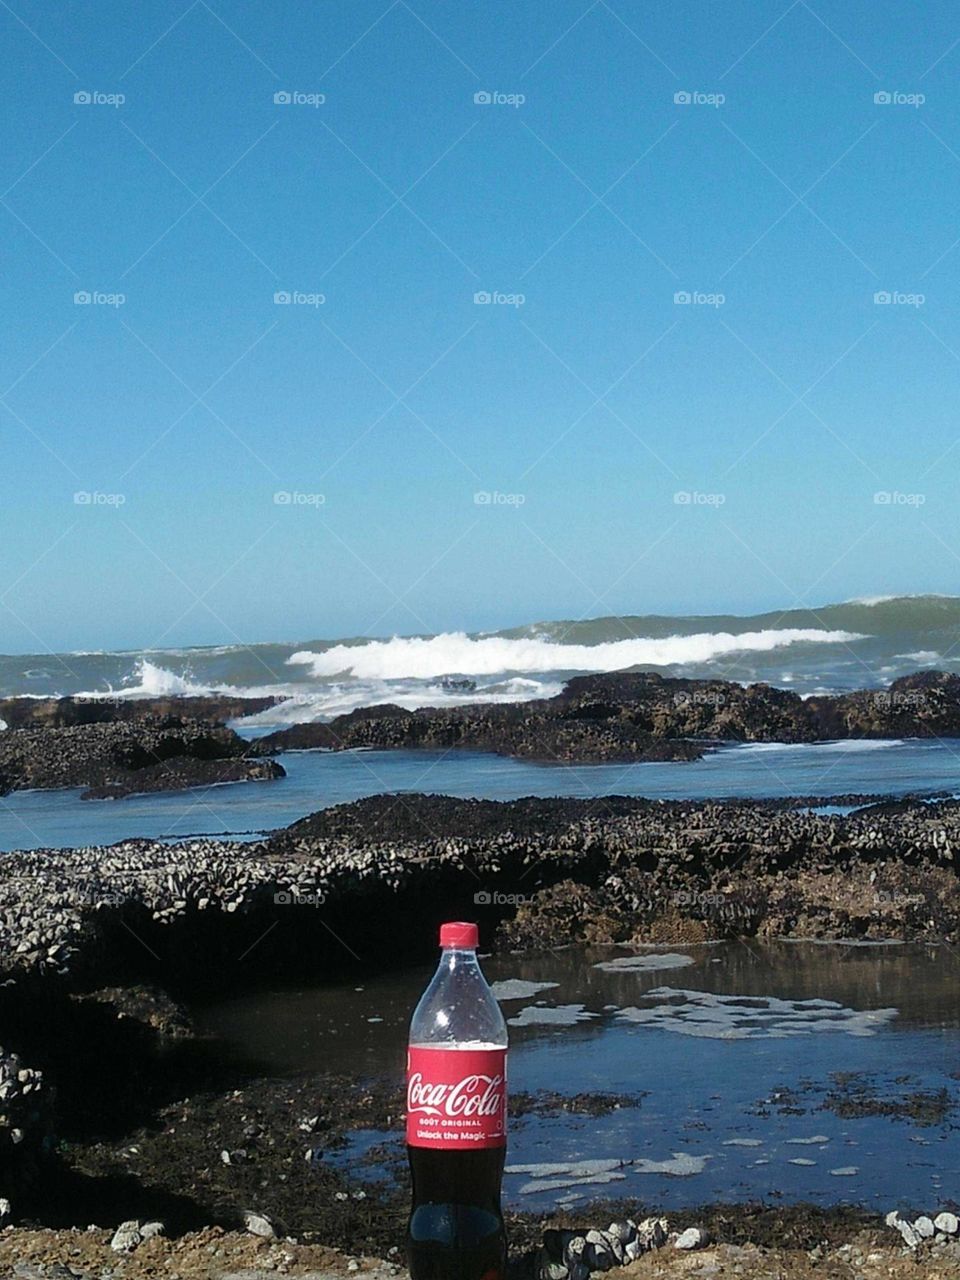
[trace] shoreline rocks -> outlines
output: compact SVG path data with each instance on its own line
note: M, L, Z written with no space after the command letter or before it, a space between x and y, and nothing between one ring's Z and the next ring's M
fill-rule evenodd
M83 798L116 798L141 792L177 789L237 780L279 777L285 773L276 762L247 758L249 744L231 729L205 721L170 715L161 717L146 716L136 721L96 722L56 728L13 728L0 733L0 795L14 790L77 787L88 788Z
M70 696L60 698L0 697L0 718L10 729L29 728L59 728L98 723L135 723L147 720L173 717L202 720L215 725L267 710L284 700L276 696L246 697L217 694L201 695L171 695L156 697L124 697L118 694L97 694L86 697Z
M203 839L174 844L138 839L107 847L13 852L0 857L0 972L72 972L100 985L116 985L112 970L154 955L166 966L189 962L215 981L214 950L281 920L292 948L317 912L361 952L377 954L367 909L417 910L427 932L449 912L472 911L488 936L499 929L499 945L514 949L587 942L735 936L954 940L960 936L955 849L960 848L960 802L902 804L890 812L810 813L785 802L664 802L617 796L600 800L534 799L500 802L408 795L377 796L318 812L263 840L247 843ZM264 964L278 957L279 937L257 947ZM131 932L142 944L140 951L125 942Z
M109 1248L110 1233L97 1228L54 1231L18 1228L0 1235L0 1266L17 1280L55 1280L68 1274L76 1280L97 1280L105 1274L122 1274L125 1280L152 1280L167 1273L181 1280L263 1280L274 1275L306 1280L408 1280L401 1251L396 1246L364 1254L357 1245L345 1252L320 1243L259 1240L246 1233L209 1227L174 1240L160 1235L142 1243L133 1253L120 1256ZM836 1223L828 1228L830 1239L805 1248L776 1239L758 1240L741 1231L691 1256L666 1247L651 1251L635 1264L625 1257L627 1271L613 1270L609 1274L685 1280L689 1278L734 1275L747 1280L809 1280L815 1275L873 1280L945 1280L955 1263L933 1251L926 1256L904 1256L903 1249L880 1242L871 1224L847 1225L835 1214ZM511 1276L516 1280L536 1280L530 1257L511 1257ZM781 1210L777 1217L787 1222L790 1216ZM734 1211L730 1216L738 1222L743 1215Z
M574 677L556 697L513 704L478 704L411 711L392 705L367 706L325 722L298 723L248 742L223 724L282 702L278 698L185 697L33 700L21 698L0 700L0 720L10 726L0 733L0 794L19 788L90 787L87 798L108 798L139 792L281 776L278 767L233 764L222 775L196 764L157 768L166 761L263 760L280 752L300 750L411 749L486 751L542 763L693 761L724 744L760 742L809 743L839 739L960 736L960 676L928 671L897 679L888 689L808 698L763 683L746 686L727 681L666 678L654 673L620 673Z
M251 745L255 755L306 749L473 749L543 762L574 762L695 760L720 743L770 742L805 743L838 739L960 736L960 676L933 671L904 676L885 689L803 699L796 693L764 684L742 685L730 681L664 678L658 674L626 672L575 677L553 698L510 704L480 704L409 711L394 705L365 707L324 723L301 723L269 734Z
M127 772L121 776L87 788L81 795L81 800L119 799L134 795L215 786L236 782L269 781L284 777L287 773L280 764L270 759L251 760L244 757L229 759L199 760L188 757L173 757L155 765Z

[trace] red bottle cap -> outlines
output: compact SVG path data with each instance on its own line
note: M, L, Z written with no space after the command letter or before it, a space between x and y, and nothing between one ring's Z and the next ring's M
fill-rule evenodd
M444 948L469 949L476 949L479 941L478 927L475 923L463 922L450 922L442 925L440 929L440 945Z

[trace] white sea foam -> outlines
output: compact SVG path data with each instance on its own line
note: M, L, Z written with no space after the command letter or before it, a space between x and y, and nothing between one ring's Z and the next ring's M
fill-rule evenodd
M843 739L832 741L809 743L787 743L773 742L743 743L726 749L730 752L748 752L756 754L769 753L799 752L803 753L815 748L818 754L831 752L842 753L868 752L882 750L903 745L903 739Z
M435 684L410 685L376 679L346 680L315 687L304 685L271 688L260 692L286 697L287 701L244 719L244 726L284 725L330 719L362 707L390 704L412 711L420 708L495 703L507 704L555 696L563 689L563 680L531 680L516 678L500 681L468 691L447 689Z
M518 979L507 979L491 983L491 991L497 1001L510 1001L520 999L528 999L544 990L555 988L560 984L553 982L536 982Z
M583 1003L557 1006L529 1006L521 1010L519 1014L509 1019L509 1025L516 1026L552 1025L571 1026L583 1021L588 1021L597 1017L596 1013L586 1011Z
M136 661L133 674L128 682L120 687L81 692L75 695L78 699L137 698L168 696L207 695L217 692L250 696L253 691L226 686L216 686L200 683L192 679L186 672L178 674L145 658L141 658Z
M243 725L250 727L281 726L318 720L327 720L365 706L391 704L414 710L422 707L482 703L512 703L553 696L562 691L564 680L536 680L520 677L499 680L471 690L448 689L438 684L402 684L376 679L326 683L319 686L291 681L241 687L221 682L200 682L188 669L178 672L140 656L128 681L122 685L77 693L78 699L145 699L149 697L223 695L241 698L270 697L281 699L276 705L243 719Z
M667 1159L659 1161L645 1158L636 1158L627 1160L607 1159L572 1160L560 1162L506 1165L505 1174L525 1174L534 1180L519 1187L518 1195L532 1194L589 1185L603 1185L626 1178L625 1170L640 1174L657 1174L675 1177L687 1177L703 1172L709 1156L694 1156L684 1152L675 1152Z
M709 992L661 987L645 993L641 998L659 1002L650 1007L626 1007L617 1016L623 1021L695 1037L734 1040L753 1038L784 1038L820 1032L839 1032L858 1037L873 1036L897 1016L898 1010L892 1008L858 1011L825 999L791 1000L768 996L719 995Z
M763 652L800 643L845 644L866 637L845 631L809 628L805 629L769 629L736 635L724 632L660 638L638 638L587 645L558 643L535 638L471 637L464 632L446 633L428 638L401 637L355 645L336 645L324 651L301 650L287 660L290 665L307 667L314 678L346 676L377 679L432 678L455 672L486 676L504 673L573 671L610 672L636 665L668 666L709 661L737 652Z
M593 968L606 972L614 973L631 972L644 972L685 967L694 963L694 957L677 953L648 954L624 957L594 964Z
M929 600L948 601L960 599L958 596L946 593L927 592L887 595L876 595L850 598L842 603L872 607L896 601L913 600Z
M584 1185L604 1185L614 1181L624 1180L626 1175L621 1172L614 1172L600 1173L587 1178L560 1178L541 1180L536 1180L523 1184L517 1192L521 1195L532 1194L580 1187Z

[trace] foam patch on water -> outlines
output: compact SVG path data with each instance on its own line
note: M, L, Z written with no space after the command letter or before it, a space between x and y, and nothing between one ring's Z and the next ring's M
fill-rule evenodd
M629 1007L621 1009L617 1017L623 1021L690 1036L717 1039L780 1038L832 1031L859 1037L873 1036L889 1024L899 1013L893 1008L858 1011L824 999L790 1000L769 996L742 996L660 987L646 993L640 998L659 1002L652 1007Z
M510 1165L505 1167L504 1174L515 1175L524 1174L533 1179L520 1187L518 1194L524 1195L581 1187L585 1185L602 1185L625 1179L627 1172L683 1177L702 1173L710 1156L693 1156L683 1152L671 1154L670 1158L659 1161L642 1158L624 1160L614 1159L592 1159Z
M499 1001L510 1001L520 999L528 999L545 990L557 988L559 984L555 982L535 982L518 979L507 979L494 982L491 986L492 995Z
M693 1156L686 1153L673 1153L669 1160L659 1161L644 1159L637 1159L634 1163L635 1171L642 1174L665 1174L669 1176L684 1177L692 1176L703 1172L709 1156Z
M729 753L733 751L752 754L781 753L803 753L815 748L818 755L822 753L840 753L844 754L880 751L905 745L903 739L841 739L839 740L811 743L787 743L767 742L747 743L728 748Z
M596 1013L586 1011L583 1004L569 1004L571 1005L548 1006L535 1005L526 1007L517 1015L507 1020L510 1026L554 1025L570 1026L599 1017Z
M853 1166L847 1166L829 1170L829 1175L837 1177L848 1177L857 1175L859 1172L859 1167Z
M586 1185L604 1185L625 1179L626 1173L622 1170L625 1162L618 1159L587 1159L550 1163L537 1163L505 1166L504 1174L527 1174L532 1180L521 1185L517 1194L524 1195L582 1187Z
M782 942L807 945L832 946L847 948L864 948L895 947L905 945L902 939L835 939L813 938L809 939L797 938L782 938Z
M762 1141L758 1139L746 1138L733 1138L724 1141L722 1145L727 1146L733 1146L754 1148L762 1146Z
M629 956L593 964L594 969L611 973L634 972L646 972L682 968L694 963L694 957L678 953L664 953Z
M505 1174L525 1174L529 1176L540 1178L551 1176L574 1176L584 1178L594 1175L619 1170L632 1162L616 1158L609 1159L590 1159L519 1164L507 1164L504 1169Z
M810 1137L798 1137L790 1138L786 1140L788 1144L797 1145L820 1145L828 1143L830 1140L828 1136L824 1135L815 1135Z
M811 1159L805 1158L792 1158L787 1162L796 1166L811 1167L815 1166L817 1162Z

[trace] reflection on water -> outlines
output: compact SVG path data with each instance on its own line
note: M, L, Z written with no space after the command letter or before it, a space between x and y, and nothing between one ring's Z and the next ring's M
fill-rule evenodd
M505 1190L509 1202L539 1209L607 1194L645 1198L669 1206L774 1195L826 1203L847 1199L887 1208L899 1202L930 1209L955 1194L960 1176L960 1127L951 1104L960 1100L960 958L951 948L726 944L643 951L643 965L617 965L631 954L619 948L575 949L487 960L485 971L498 984L511 1029L511 1086L515 1091L623 1094L621 1106L599 1117L561 1112L528 1113L513 1122ZM276 1072L329 1070L401 1080L408 1016L430 974L427 968L388 975L360 986L250 995L199 1012L200 1025ZM359 1134L343 1158L364 1176L386 1175L391 1162L363 1165L364 1153L384 1142L399 1144L399 1135ZM940 1100L936 1107L903 1107L913 1095Z

